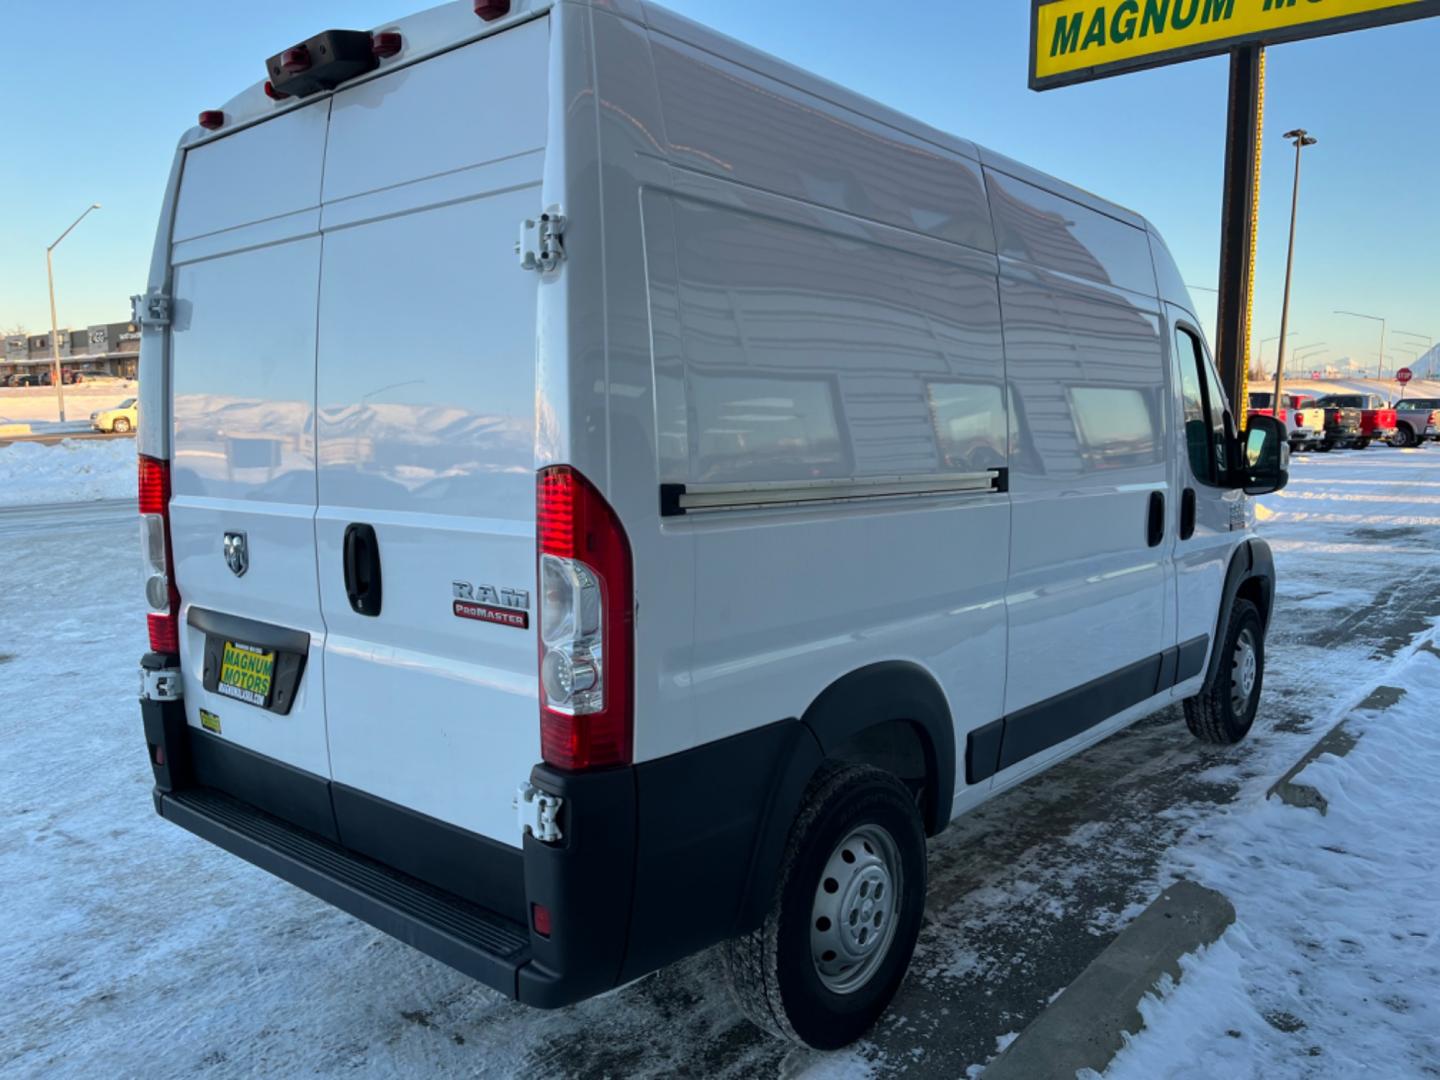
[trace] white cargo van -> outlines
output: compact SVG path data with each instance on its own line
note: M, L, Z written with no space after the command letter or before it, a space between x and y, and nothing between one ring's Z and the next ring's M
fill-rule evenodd
M1284 432L1262 417L1241 441L1171 256L1143 218L755 52L640 0L465 0L365 32L329 31L271 57L267 75L183 136L168 186L147 291L135 301L143 332L140 491L151 613L142 705L159 814L530 1006L563 1007L724 941L741 1005L762 1026L819 1048L846 1044L869 1026L897 990L916 942L926 891L926 839L987 798L1173 701L1202 739L1233 743L1251 727L1260 690L1274 569L1246 498L1285 483Z

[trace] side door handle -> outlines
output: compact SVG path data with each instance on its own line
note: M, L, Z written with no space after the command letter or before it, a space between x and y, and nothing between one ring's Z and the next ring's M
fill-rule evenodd
M345 583L348 599L353 610L362 615L373 617L380 615L382 598L382 579L379 547L373 526L353 522L346 529L343 542Z
M1188 540L1193 537L1196 527L1196 512L1197 498L1195 490L1187 487L1182 495L1179 538L1183 541Z
M1164 538L1165 516L1165 498L1163 492L1153 491L1150 496L1148 512L1147 531L1147 539L1149 547L1153 548L1159 546Z

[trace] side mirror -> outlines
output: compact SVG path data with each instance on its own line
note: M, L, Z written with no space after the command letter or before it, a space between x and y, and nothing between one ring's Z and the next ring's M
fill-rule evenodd
M1242 487L1248 495L1263 495L1282 490L1288 483L1290 449L1285 425L1273 417L1263 416L1251 416L1244 440L1241 467L1243 474Z

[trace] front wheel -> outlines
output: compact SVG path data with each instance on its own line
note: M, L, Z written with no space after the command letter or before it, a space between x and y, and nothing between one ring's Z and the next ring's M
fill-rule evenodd
M1397 448L1407 448L1414 444L1414 438L1409 428L1401 425L1391 437L1389 441L1391 446Z
M812 782L791 833L773 905L760 929L727 943L725 957L732 991L744 1014L759 1027L781 1037L818 1049L835 1049L853 1042L868 1030L891 1001L908 969L922 919L927 881L925 833L913 796L894 775L869 766L826 764Z
M1210 743L1232 745L1244 739L1253 725L1263 684L1264 668L1264 628L1258 608L1249 600L1236 598L1222 639L1219 666L1214 678L1199 694L1183 701L1183 709L1187 727L1198 738Z

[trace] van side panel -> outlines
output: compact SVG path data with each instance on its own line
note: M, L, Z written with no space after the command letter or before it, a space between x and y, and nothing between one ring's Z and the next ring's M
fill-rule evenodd
M647 219L672 216L674 251L650 250L653 293L678 297L678 330L655 341L657 367L682 369L681 379L667 379L658 406L663 451L661 480L680 483L757 483L835 478L971 473L1006 466L1003 362L993 260L937 241L908 242L900 233L712 181L677 174L683 194L646 196ZM740 510L685 518L696 544L693 688L700 737L707 741L803 712L825 688L850 671L882 659L911 659L935 675L951 701L958 736L999 716L1004 684L1004 583L1008 554L1009 502L1002 492L789 510Z
M1021 765L1017 754L1002 753L1001 763L1030 769L1056 756L1035 750L1069 740L1074 716L1053 725L1043 706L1082 686L1096 709L1083 728L1153 695L1159 671L1139 678L1135 665L1150 662L1175 643L1171 561L1172 529L1149 536L1151 504L1164 520L1173 507L1168 466L1169 397L1154 275L1145 231L1035 187L987 172L1002 251L1001 290L1010 389L1014 410L1011 443L1013 526L1008 593L1010 674L1005 707L1017 722L1050 730L1025 736L1007 729L1006 740L1033 755Z

